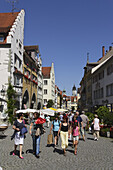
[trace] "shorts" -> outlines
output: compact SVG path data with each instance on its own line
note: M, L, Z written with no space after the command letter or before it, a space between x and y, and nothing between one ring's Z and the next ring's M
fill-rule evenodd
M79 136L73 136L73 141L79 141Z
M54 137L58 136L58 131L53 131L53 133Z

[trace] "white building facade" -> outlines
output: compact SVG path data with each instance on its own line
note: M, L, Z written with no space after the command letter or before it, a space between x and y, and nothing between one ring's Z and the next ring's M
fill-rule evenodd
M109 56L102 62L97 66L92 69L92 102L94 107L97 106L101 106L103 105L109 107L109 110L112 111L113 111L113 57L110 52L110 56Z
M40 56L39 55L38 61L39 69L37 77L38 79L37 93L37 105L38 103L37 108L38 110L43 107L43 81L42 68L42 60Z
M51 67L42 67L43 79L43 105L46 106L48 101L49 100L53 100L54 104L55 102L55 76L54 67L54 63L52 63Z
M24 31L24 17L25 13L24 10L19 11L21 12L7 13L0 13L0 21L2 21L0 24L0 89L4 89L6 92L8 85L9 81L13 86L17 94L17 107L18 109L21 108L22 94L22 81L23 63L23 49ZM4 110L7 108L7 103L6 105L5 103ZM9 30L6 28L10 28ZM4 98L5 99L6 99L5 95ZM2 19L5 18L4 20Z

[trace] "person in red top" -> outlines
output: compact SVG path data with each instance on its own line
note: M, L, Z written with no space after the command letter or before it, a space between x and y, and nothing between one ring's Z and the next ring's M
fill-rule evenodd
M74 117L74 119L72 123L72 127L73 141L73 145L75 148L74 153L76 156L77 152L77 147L79 139L79 137L80 131L79 133L80 128L79 123L76 118L76 114Z

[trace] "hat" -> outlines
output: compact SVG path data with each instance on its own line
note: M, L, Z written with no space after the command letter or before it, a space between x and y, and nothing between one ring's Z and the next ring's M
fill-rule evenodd
M82 114L85 114L85 111L82 111Z

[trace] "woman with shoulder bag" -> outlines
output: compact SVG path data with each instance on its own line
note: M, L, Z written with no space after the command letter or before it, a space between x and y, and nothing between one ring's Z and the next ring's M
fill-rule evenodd
M34 117L30 125L30 129L29 132L32 136L33 142L33 154L38 158L39 158L40 146L40 142L43 126L43 124L40 124L36 123L39 117L39 113L34 113Z
M20 153L19 157L22 159L23 159L22 154L22 149L24 141L24 134L21 134L22 127L23 128L28 127L24 124L23 119L23 113L19 113L18 115L18 119L14 122L13 129L16 131L14 132L15 144L14 148L13 157L16 153L16 149L19 144L20 146Z

